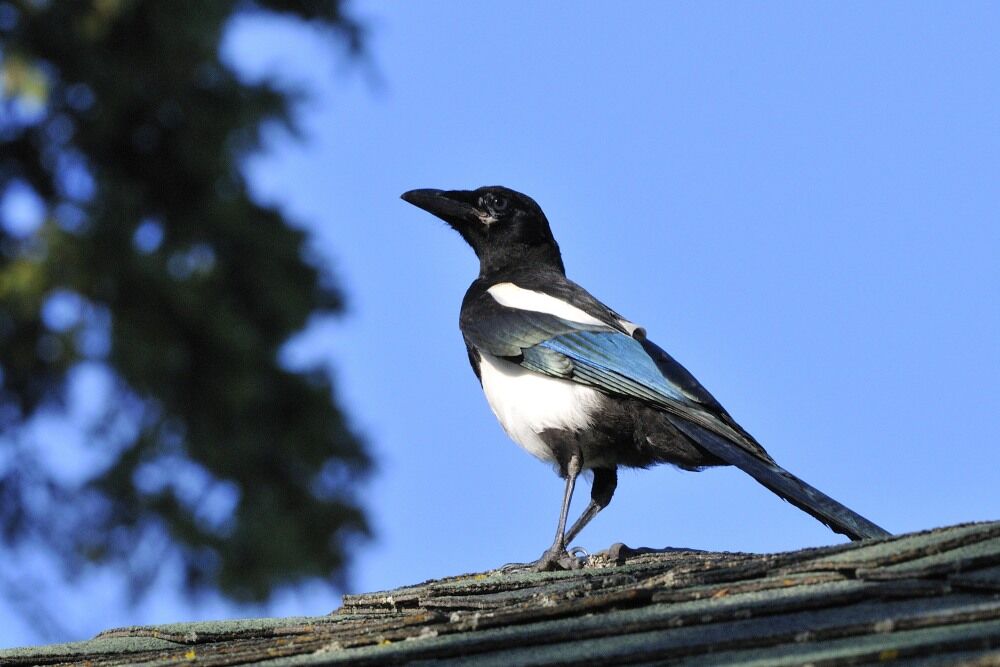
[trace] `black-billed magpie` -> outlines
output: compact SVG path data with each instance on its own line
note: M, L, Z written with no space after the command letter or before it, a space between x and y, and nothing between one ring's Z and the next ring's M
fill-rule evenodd
M480 260L480 272L463 299L459 321L470 361L492 409L509 437L540 460L552 463L566 481L555 541L534 564L539 570L578 566L565 547L610 501L617 486L617 466L642 468L666 462L692 472L711 466L735 465L773 492L852 540L888 536L888 532L784 470L685 368L647 338L644 329L624 318L566 277L560 250L544 213L532 198L504 187L490 186L471 191L422 189L405 192L402 199L443 219L470 244ZM593 470L591 501L578 520L566 531L567 516L577 476L585 469Z

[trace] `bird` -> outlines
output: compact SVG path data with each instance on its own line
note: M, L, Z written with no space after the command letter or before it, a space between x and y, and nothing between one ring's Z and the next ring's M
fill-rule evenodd
M567 277L562 256L544 212L531 197L503 186L486 186L471 190L414 189L401 194L403 200L443 220L470 245L481 263L479 273L464 295L458 320L470 363L491 408L507 435L530 454L551 465L566 482L554 541L531 566L540 571L580 567L580 560L568 554L567 546L610 502L616 489L618 468L645 468L664 463L692 472L719 466L736 466L774 493L851 540L886 537L889 532L796 477L776 463L760 443L735 420L686 368L648 338L645 329L620 315ZM567 529L568 512L578 476L592 470L591 499L579 518Z

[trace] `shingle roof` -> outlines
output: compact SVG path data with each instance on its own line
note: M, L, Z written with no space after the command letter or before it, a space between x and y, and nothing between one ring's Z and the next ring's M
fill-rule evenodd
M742 665L853 664L871 663L1000 665L1000 522L962 525L879 540L776 554L716 553L682 550L652 551L617 547L590 558L586 568L570 572L505 574L495 571L436 580L384 592L345 596L342 608L328 616L178 624L110 630L87 642L0 651L0 665L59 664L117 665L126 664L268 665L389 664L460 659L486 665L539 664L614 664L641 662Z

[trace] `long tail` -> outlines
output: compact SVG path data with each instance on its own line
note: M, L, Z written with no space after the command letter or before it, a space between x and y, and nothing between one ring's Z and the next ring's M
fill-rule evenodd
M773 462L766 461L752 454L744 448L682 418L672 417L671 422L701 447L715 456L745 472L774 493L825 524L834 531L854 540L891 536L889 532L848 508L790 473Z

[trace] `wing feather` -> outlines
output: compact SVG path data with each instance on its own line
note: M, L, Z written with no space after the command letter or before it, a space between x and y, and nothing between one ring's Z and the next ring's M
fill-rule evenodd
M686 373L678 382L664 374L662 366L648 354L642 342L617 332L601 332L579 331L554 337L543 342L538 346L563 354L573 362L573 378L611 393L631 397L651 403L671 413L684 418L739 444L759 455L759 446L740 429L734 426L724 411L717 409L718 403L702 388L697 394L686 387L690 375ZM710 401L701 401L699 394L707 395Z
M468 345L496 356L517 362L532 371L589 385L607 393L644 401L697 424L760 454L764 451L733 422L710 394L680 365L659 348L644 339L637 339L606 325L573 322L548 313L498 306L494 301L487 312L480 311L462 319L462 329Z

